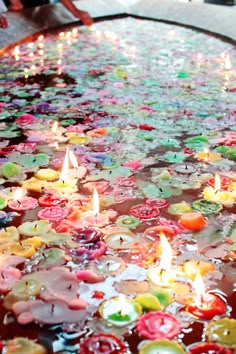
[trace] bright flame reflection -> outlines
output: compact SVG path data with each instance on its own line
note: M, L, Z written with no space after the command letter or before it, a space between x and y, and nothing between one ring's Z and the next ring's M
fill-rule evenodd
M24 192L22 188L17 188L14 194L14 199L15 201L19 201L23 198Z
M93 194L93 209L94 215L98 215L100 211L99 204L99 196L97 191L95 187L94 189Z
M60 180L65 181L65 179L66 179L68 175L69 161L69 147L67 147L67 148L64 161L62 169L60 176Z
M164 234L165 233L161 233L160 235L161 251L162 252L161 257L160 263L159 265L160 269L168 270L171 269L172 259L173 253L171 247Z
M214 182L214 187L215 193L219 192L221 189L221 181L220 176L217 172L215 175Z

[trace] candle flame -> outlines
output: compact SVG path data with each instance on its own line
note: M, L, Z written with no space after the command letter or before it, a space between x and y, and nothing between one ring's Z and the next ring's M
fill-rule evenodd
M224 60L224 69L227 70L231 70L232 68L231 59L229 55L230 54L226 54Z
M194 286L196 293L196 295L195 302L200 305L203 303L203 300L206 296L205 288L204 284L203 279L200 273L198 273L195 278L193 286Z
M58 128L58 121L55 121L52 126L51 132L54 133L56 133Z
M72 29L72 36L75 37L76 37L78 33L78 29L77 28L73 28L75 29Z
M221 181L220 176L217 172L215 175L214 184L214 189L215 193L219 192L221 189Z
M118 311L120 312L121 316L125 316L127 313L127 305L126 301L125 296L124 294L119 294L118 299Z
M15 201L19 201L23 198L24 192L22 188L17 188L14 194L14 199Z
M196 56L196 60L199 62L202 61L203 57L202 53L198 52Z
M13 52L15 56L20 54L20 51L19 46L17 46L15 47Z
M72 165L74 169L77 169L78 168L78 164L77 159L75 155L72 151L69 151L69 158Z
M161 258L159 266L159 268L165 270L169 270L171 267L173 253L170 245L165 236L163 232L160 234L161 252L162 250Z
M39 35L38 40L40 42L42 42L44 39L44 35Z
M67 147L67 148L64 161L62 169L60 176L60 180L64 181L67 177L68 173L69 161L69 147Z
M99 205L99 196L97 191L95 187L94 189L93 194L93 209L94 215L98 215L100 211L99 208L100 210Z
M60 32L59 34L59 38L62 39L64 38L65 33L64 32Z

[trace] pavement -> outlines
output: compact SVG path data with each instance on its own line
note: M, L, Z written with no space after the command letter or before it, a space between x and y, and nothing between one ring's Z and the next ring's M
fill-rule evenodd
M187 26L209 32L221 36L225 39L236 43L236 6L227 6L205 3L201 0L194 0L190 1L186 0L114 0L110 1L106 0L82 0L80 1L75 1L76 6L83 10L89 11L95 21L101 19L122 15L136 16L174 23ZM46 5L30 9L26 9L18 13L8 12L6 14L9 24L9 29L5 30L0 29L0 53L5 51L35 34L40 33L45 30L79 22L60 4L53 5Z

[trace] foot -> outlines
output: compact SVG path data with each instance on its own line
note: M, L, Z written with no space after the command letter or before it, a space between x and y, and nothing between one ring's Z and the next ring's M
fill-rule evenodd
M1 14L0 15L0 28L6 29L7 27L8 29L8 22L5 16Z
M20 11L24 8L22 7L24 7L22 3L18 0L11 0L10 2L9 11L15 11L13 12Z
M75 15L75 17L76 17L81 20L84 25L89 26L93 25L93 20L88 12L80 10L77 10Z

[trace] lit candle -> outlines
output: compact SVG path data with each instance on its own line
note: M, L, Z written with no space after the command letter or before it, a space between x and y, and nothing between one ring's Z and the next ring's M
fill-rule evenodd
M203 280L200 274L197 274L194 284L194 288L196 289L196 295L186 307L186 311L195 317L199 319L205 320L209 320L216 316L223 315L226 311L226 305L224 301L218 296L214 294L208 293L205 292Z
M37 207L38 205L38 203L36 199L31 197L23 196L24 192L22 189L23 188L17 188L16 192L15 190L14 200L10 200L8 203L9 208L16 211L23 211L33 209Z
M227 207L232 207L235 202L236 198L236 196L233 192L227 191L222 191L221 188L221 181L220 176L216 173L215 178L214 188L210 186L206 187L203 192L204 199L208 201L210 201L221 204Z
M229 54L225 54L224 56L224 60L223 67L224 65L224 70L231 70L232 68L231 59Z
M24 68L24 75L25 79L28 79L29 75L29 69L28 68Z
M68 181L69 162L69 147L67 147L67 148L63 165L59 180L53 183L53 187L57 189L58 191L63 192L68 192L72 193L77 190L77 185L76 187L77 179L69 179Z
M207 149L204 149L204 151L199 152L193 156L196 158L200 161L207 162L215 162L221 160L221 158L222 158L220 154L215 152L211 152Z
M18 61L20 58L20 51L19 46L16 46L14 49L13 53L16 61Z
M102 318L106 320L110 323L118 327L126 326L131 323L138 319L141 313L141 308L139 304L127 298L122 294L120 294L119 297L113 298L110 299L102 303L102 304L99 309L100 314Z
M93 207L91 211L86 212L82 214L81 219L81 225L88 226L89 226L93 225L98 227L102 227L109 224L110 222L110 217L114 217L118 214L114 213L114 214L108 211L106 212L101 213L100 211L99 200L99 196L97 191L94 187L92 202Z
M171 270L172 256L172 251L171 247L164 234L162 232L160 235L161 247L161 249L162 253L160 262L158 267L155 267L149 270L147 276L150 281L156 285L167 287L175 280L176 276L175 272L172 268Z

